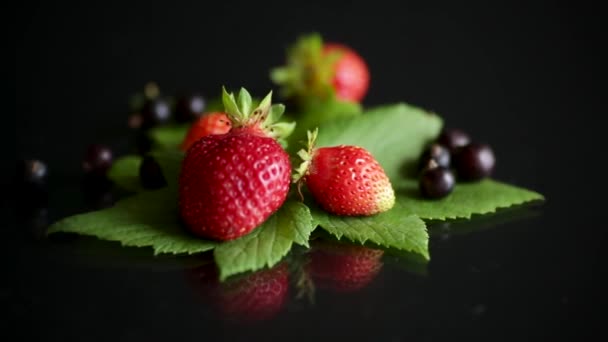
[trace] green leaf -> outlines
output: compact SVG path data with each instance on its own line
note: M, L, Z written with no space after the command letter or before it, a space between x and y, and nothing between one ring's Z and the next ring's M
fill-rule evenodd
M338 216L330 214L317 207L311 207L311 212L313 217L313 221L318 224L322 228L339 239L345 237L354 242L365 243L370 242L380 246L417 253L429 260L428 241L428 235L425 224L420 218L413 214L405 213L400 205L396 205L393 209L383 213L367 217L360 217Z
M264 223L249 234L238 239L220 244L214 251L214 256L220 272L220 279L223 280L232 275L247 271L257 270L266 267L271 267L280 261L290 250L294 242L303 245L307 244L310 234L314 228L309 209L302 203L295 201L288 201L273 215Z
M442 127L442 120L436 115L406 104L401 103L379 107L368 111L359 116L334 120L325 124L320 127L316 146L355 145L366 148L378 161L383 167L387 175L393 180L403 177L406 169L410 168L416 162L425 146L438 135Z
M487 179L478 182L470 183L458 183L451 194L441 200L430 200L419 197L418 185L415 180L402 180L393 185L397 196L396 201L400 208L403 215L417 215L423 219L443 220L447 219L468 218L475 214L485 214L494 212L499 208L504 208L532 201L545 199L541 194L514 186Z
M149 154L159 163L164 177L167 182L168 186L177 189L178 185L180 171L181 169L181 165L185 155L182 151L178 150L160 150L156 151L153 151Z
M186 135L188 131L190 126L186 124L187 125L172 125L162 126L156 127L150 130L148 134L153 143L156 149L178 150Z
M238 100L238 108L239 106L241 112L244 113L250 113L252 108L252 100L251 96L247 90L243 88L239 91L237 102Z
M155 254L167 253L178 254L184 253L191 254L212 250L219 243L198 238L188 234L178 222L177 197L176 193L167 188L156 191L144 192L120 201L112 208L73 216L62 220L49 227L48 234L63 232L77 233L96 237L100 239L120 242L123 246L152 247Z
M114 161L110 170L109 170L107 175L110 180L123 189L133 192L138 192L145 191L139 179L139 169L142 161L142 157L135 155L126 155Z

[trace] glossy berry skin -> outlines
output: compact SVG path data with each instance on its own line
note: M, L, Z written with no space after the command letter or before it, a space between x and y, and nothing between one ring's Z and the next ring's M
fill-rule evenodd
M206 106L206 101L204 97L198 94L191 94L193 95L184 96L180 98L177 102L176 107L176 121L181 122L191 122L197 119L202 116L205 110Z
M193 123L180 147L183 151L187 151L189 147L203 137L214 134L225 134L229 132L232 127L232 123L225 113L221 112L214 112L206 114Z
M323 54L338 53L341 55L333 66L333 76L331 80L331 84L335 90L337 98L344 101L360 102L365 96L369 87L370 77L368 68L362 57L350 48L344 45L333 43L326 43L323 47Z
M111 166L113 161L113 156L112 152L110 148L104 145L98 144L92 144L87 147L82 165L84 170L87 175L98 176L104 176L108 170Z
M470 136L463 131L458 129L444 129L441 133L437 139L437 143L438 143L446 147L450 152L455 153L458 149L467 145L471 142Z
M279 264L269 269L262 270L242 276L228 279L224 282L219 282L217 267L212 263L192 270L187 273L188 280L195 288L203 300L210 304L226 319L245 321L256 321L269 319L277 315L284 306L288 298L289 286L288 268L286 263Z
M352 216L371 215L388 210L393 207L395 200L394 192L390 182L381 166L369 152L362 147L341 145L341 146L317 148L313 151L312 160L304 179L309 190L317 202L327 211L334 214Z
M46 183L48 176L48 169L45 163L39 160L28 159L19 161L17 168L17 179L20 183L42 185Z
M141 111L142 121L142 128L149 128L164 124L170 121L172 113L171 112L171 107L168 101L162 98L156 98L151 100L146 101Z
M420 191L423 197L431 199L437 199L445 197L453 190L455 183L455 179L454 175L450 169L438 166L431 168L425 168L420 175L419 184Z
M221 241L235 239L248 233L262 223L282 205L286 198L290 184L291 167L288 155L274 139L264 136L264 132L259 132L249 128L240 128L223 135L209 135L197 141L188 151L183 162L179 182L179 206L182 219L193 233L202 237Z
M420 159L419 164L419 170L423 170L431 159L439 166L446 168L450 168L451 156L449 151L445 146L435 143L429 146L423 153Z
M308 266L308 272L312 277L315 284L321 287L332 289L339 292L350 292L362 289L371 283L373 279L377 276L383 265L381 261L384 252L381 250L368 248L361 246L322 242L314 244L310 257L310 262Z
M147 189L158 189L168 185L165 179L160 166L156 160L151 156L145 156L142 161L140 165L139 172L140 181L143 187Z
M458 177L460 179L467 181L473 181L482 179L491 175L495 166L495 156L489 145L485 144L472 143L460 149L458 153L455 156L455 165Z

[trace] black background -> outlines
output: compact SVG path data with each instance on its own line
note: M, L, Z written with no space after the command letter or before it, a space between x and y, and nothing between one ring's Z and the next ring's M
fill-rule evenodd
M382 341L459 339L504 340L567 340L600 332L605 266L601 249L605 241L601 196L605 176L601 118L605 113L600 91L603 36L598 9L564 2L507 3L415 2L279 2L274 4L226 2L212 4L208 2L102 2L96 3L30 4L17 10L16 41L16 155L44 159L51 169L50 221L83 210L77 181L81 175L80 163L85 146L92 142L108 143L119 155L133 150L133 137L126 125L129 96L153 79L167 95L195 89L214 96L222 85L247 88L256 95L272 89L267 70L283 62L285 48L301 33L321 32L326 40L343 42L355 48L367 60L373 77L365 105L404 101L440 113L448 126L464 128L478 140L491 143L499 159L495 178L539 191L548 198L537 217L501 224L488 231L431 241L430 277L421 279L388 267L375 283L358 296L342 297L324 296L313 310L297 308L265 325L237 329L217 323L191 302L180 278L169 272L145 272L107 266L75 266L68 261L70 244L59 247L47 241L35 243L19 234L20 221L3 208L9 219L5 260L9 279L2 287L3 306L28 334L52 340L166 339L211 340L218 338L258 339L264 336L300 339L331 337ZM11 166L2 169L2 179L10 179Z

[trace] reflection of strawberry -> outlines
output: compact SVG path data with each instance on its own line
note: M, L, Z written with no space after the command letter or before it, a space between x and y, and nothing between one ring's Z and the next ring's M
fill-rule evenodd
M282 90L287 97L294 97L300 100L308 100L312 98L326 99L334 95L340 101L360 102L364 97L368 89L370 76L368 68L363 58L352 49L342 44L324 43L319 35L302 36L288 52L287 65L272 70L271 77L274 82L282 86Z
M373 249L362 246L322 242L317 242L313 246L310 256L310 262L308 265L308 271L316 285L340 291L348 292L361 289L368 285L376 276L382 268L382 264L381 259L383 254L382 250Z
M198 119L193 123L180 147L183 151L187 151L189 147L203 137L214 134L224 134L229 132L232 126L232 123L225 113L219 112L213 112L204 115Z
M288 271L286 263L282 263L274 267L231 279L223 283L219 282L217 270L214 264L205 265L190 271L188 275L194 286L199 289L204 299L210 301L219 312L226 316L226 318L249 321L269 319L275 316L282 308L286 301L288 292Z

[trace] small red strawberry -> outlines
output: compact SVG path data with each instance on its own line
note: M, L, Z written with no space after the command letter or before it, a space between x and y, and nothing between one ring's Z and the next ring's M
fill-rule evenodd
M187 275L190 282L200 294L203 300L212 304L224 317L241 321L253 321L269 319L278 314L285 304L289 290L289 284L287 264L283 263L272 268L241 276L237 276L222 283L218 279L218 274L215 264L211 263L188 271Z
M352 49L342 44L330 43L324 43L318 34L301 37L288 52L287 66L276 68L271 72L272 80L283 87L284 96L295 97L301 100L309 98L320 98L324 99L333 96L342 101L360 102L365 96L369 86L370 76L368 68L363 58Z
M313 132L308 132L308 151L302 149L298 154L304 161L300 166L294 176L294 182L304 182L318 204L327 211L336 215L359 216L371 215L386 211L392 208L395 202L394 190L382 167L370 153L362 147L342 145L338 146L317 148L313 147L317 134L317 129Z
M383 265L381 261L384 252L381 250L369 248L362 246L320 241L314 243L310 256L310 262L307 266L308 273L310 274L315 284L321 287L343 292L359 290L370 284L373 279L377 276Z
M212 112L203 115L193 123L180 147L183 151L187 151L189 147L203 137L214 134L224 134L229 132L232 127L232 123L226 114L222 112Z
M182 165L179 181L179 206L181 217L191 232L202 237L217 240L230 240L245 235L261 224L281 206L287 197L290 183L291 164L288 156L276 139L285 137L293 131L295 123L274 123L284 112L284 105L271 105L271 92L265 97L257 108L253 109L250 95L245 89L241 89L237 100L233 94L229 94L223 89L223 100L226 112L234 126L229 133L221 135L209 135L200 139L189 148Z

